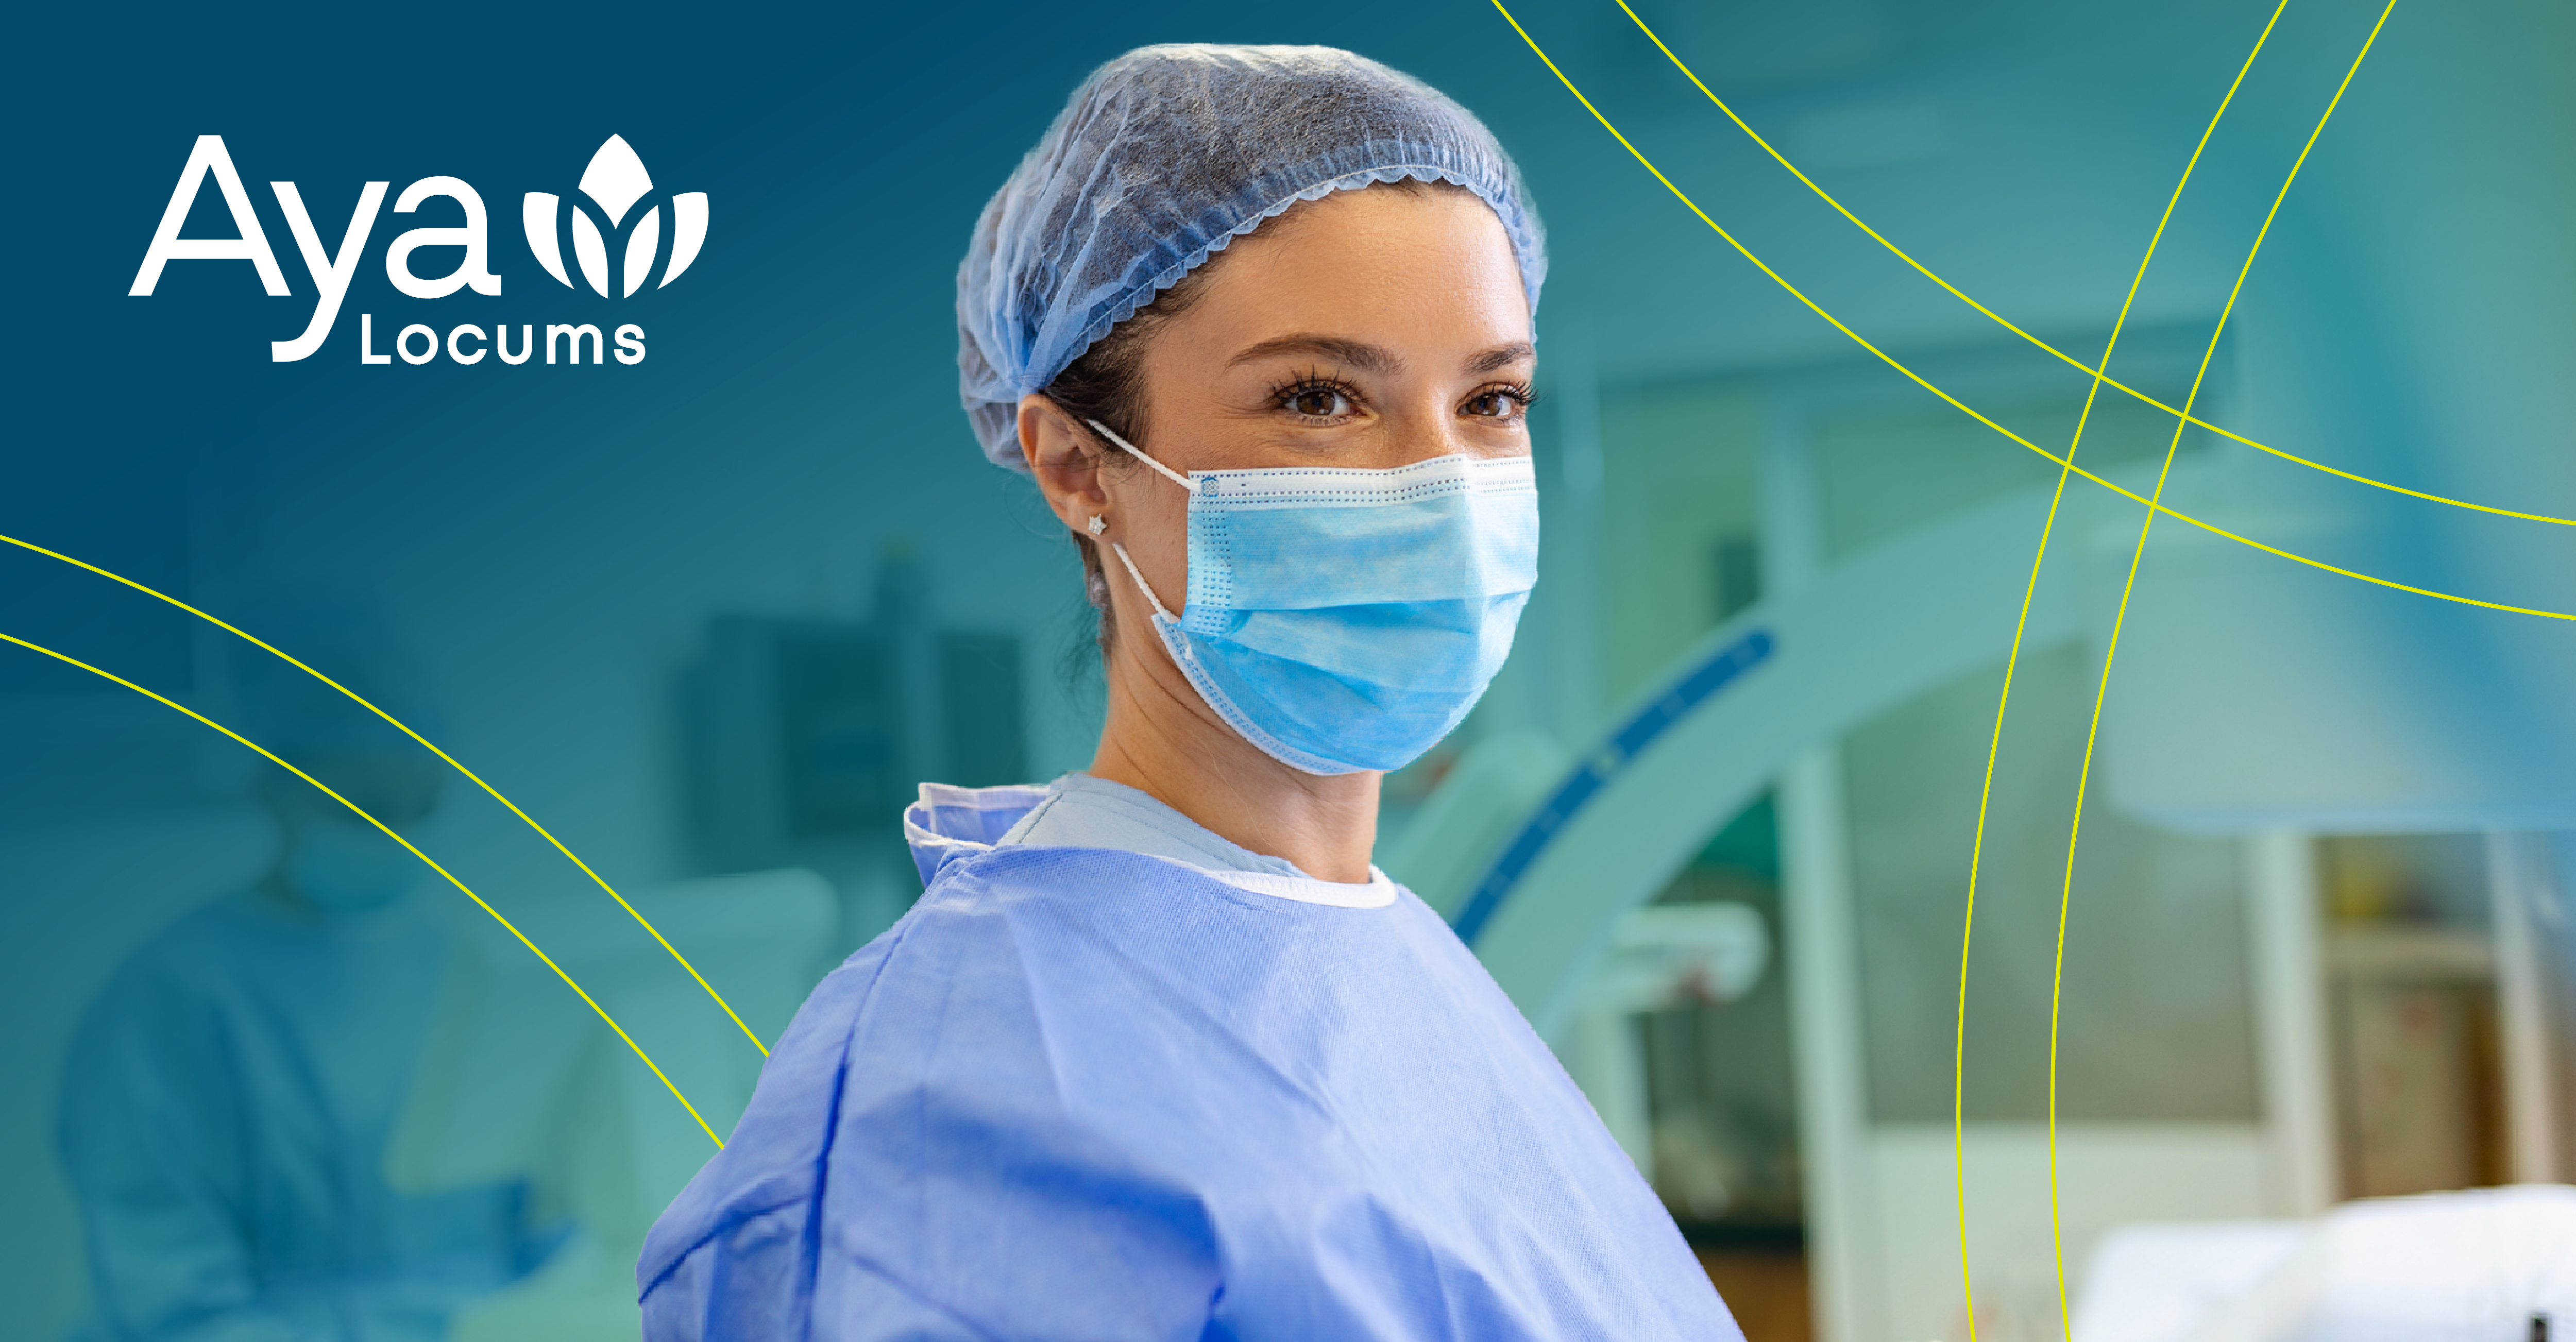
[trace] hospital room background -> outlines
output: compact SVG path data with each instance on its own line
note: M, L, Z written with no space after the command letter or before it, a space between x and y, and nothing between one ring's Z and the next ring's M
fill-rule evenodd
M1697 0L1420 0L1227 11L1160 3L241 17L199 8L20 15L14 125L0 509L0 552L0 632L132 682L0 645L0 1334L107 1337L102 1289L180 1292L214 1253L66 1164L188 1091L143 1070L84 1082L83 1032L195 958L144 955L157 935L258 881L279 843L250 750L201 722L257 721L258 652L218 626L62 556L154 588L407 706L488 791L448 766L422 847L592 993L669 1076L667 1086L492 915L431 874L405 897L437 922L408 1005L339 1021L400 1095L387 1127L301 1136L408 1197L517 1189L526 1269L458 1307L459 1339L634 1337L634 1249L688 1175L727 1127L805 989L919 893L897 819L916 782L1037 782L1085 765L1103 707L1074 554L1027 484L984 463L955 401L953 274L977 209L1091 65L1149 40L1345 45L1429 80L1487 120L1523 168L1552 237L1533 434L1544 501L1543 576L1506 669L1464 727L1387 783L1377 861L1449 917L1550 1044L1667 1205L1755 1342L2056 1338L2093 1342L2175 1336L2308 1221L2352 1200L2576 1179L2576 845L2576 630L2576 333L2569 247L2576 21L2564 7L2303 1L2158 5ZM497 293L399 294L377 256L400 228L457 223L453 196L378 223L318 354L274 362L316 297L273 182L297 181L326 248L359 184L443 176L479 190ZM575 197L617 138L650 179L633 197L704 225L695 259L588 283L522 242L522 196ZM147 297L128 293L183 166L219 135L294 294L273 298L250 262L179 257ZM461 361L456 323L635 325L645 360ZM259 1146L260 1106L166 1121ZM211 176L181 236L240 234ZM625 897L741 1014L741 1029L605 889Z

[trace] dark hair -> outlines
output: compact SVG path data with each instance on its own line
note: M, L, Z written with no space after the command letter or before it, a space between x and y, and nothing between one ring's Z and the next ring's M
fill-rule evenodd
M1208 269L1206 265L1113 328L1048 384L1044 394L1080 424L1083 434L1092 438L1096 468L1121 474L1141 468L1128 454L1096 438L1084 421L1097 420L1132 443L1147 438L1148 407L1143 378L1144 353L1157 328L1185 312L1195 301L1201 287L1193 282ZM1069 533L1083 566L1085 596L1098 614L1095 639L1104 659L1116 646L1112 591L1098 542L1077 530Z

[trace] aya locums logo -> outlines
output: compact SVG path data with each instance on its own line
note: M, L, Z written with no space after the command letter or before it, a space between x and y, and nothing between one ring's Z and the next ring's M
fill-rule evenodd
M697 259L707 235L708 194L688 191L657 200L649 171L623 136L611 135L591 157L569 211L555 194L529 191L523 198L522 223L529 250L546 274L573 289L561 246L566 229L581 276L599 297L633 298L660 269L656 289L671 284ZM270 297L292 294L251 199L220 135L198 136L128 293L149 297L171 261L248 261ZM603 364L608 353L627 366L646 358L645 331L633 322L615 327L613 351L597 324L544 324L540 343L537 323L462 324L441 333L426 322L405 325L382 354L374 346L373 313L360 313L358 346L360 363L425 365L441 358L471 366L493 353L504 366L529 364L542 342L546 363ZM429 176L410 183L393 201L392 213L411 214L440 196L461 207L462 223L412 228L393 237L381 254L385 275L396 292L410 299L436 301L466 290L497 298L504 280L491 266L487 209L477 189L456 176ZM316 304L301 336L271 343L273 362L303 361L326 344L372 236L391 183L364 182L336 250L327 250L295 182L272 181L270 187L316 290ZM179 235L209 178L214 182L233 221L236 237L189 238ZM423 248L461 248L453 270L429 278L414 273L411 258ZM620 257L612 288L611 245Z
M599 208L607 231L579 203L569 216L575 255L586 283L603 298L610 294L607 237L614 234L629 210L654 188L643 162L621 136L611 135L594 154L580 181L578 190ZM703 243L708 222L708 196L702 191L672 196L673 239L658 287L670 284L694 261ZM549 275L569 289L572 285L562 260L558 230L559 198L552 194L531 192L523 200L523 225L530 250ZM661 236L661 208L658 204L639 215L622 251L620 296L632 296L650 276Z

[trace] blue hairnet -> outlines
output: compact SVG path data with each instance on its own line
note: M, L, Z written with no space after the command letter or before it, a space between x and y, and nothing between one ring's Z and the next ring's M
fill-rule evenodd
M997 465L1026 470L1016 439L1016 401L1043 388L1113 328L1241 236L1302 200L1404 178L1449 182L1472 191L1493 208L1511 239L1533 313L1546 267L1543 230L1510 158L1473 114L1417 80L1350 52L1324 47L1177 44L1145 47L1115 58L1094 72L982 212L958 276L961 394L985 452Z

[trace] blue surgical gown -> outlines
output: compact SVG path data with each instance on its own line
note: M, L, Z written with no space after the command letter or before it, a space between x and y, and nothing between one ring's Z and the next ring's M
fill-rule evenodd
M706 1339L1727 1339L1741 1336L1662 1206L1541 1042L1449 928L1411 893L1205 868L1135 852L994 843L1045 794L1036 789L927 789L906 820L928 888L911 913L824 979L779 1043L731 1140L659 1219L637 1268L648 1342Z

